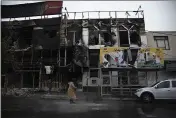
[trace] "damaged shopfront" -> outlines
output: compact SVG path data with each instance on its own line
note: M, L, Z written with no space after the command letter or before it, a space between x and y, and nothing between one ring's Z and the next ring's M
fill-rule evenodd
M125 94L125 90L132 95L132 92L138 87L147 86L147 77L150 76L149 72L156 72L163 68L163 54L161 49L147 47L147 40L145 34L145 27L143 11L107 11L69 12L63 12L59 11L62 6L61 2L56 5L58 5L55 10L46 12L37 12L42 18L34 19L26 19L26 18L25 14L19 14L25 17L25 20L5 21L2 22L2 37L4 41L10 40L10 42L6 48L8 53L3 53L5 57L11 55L8 59L3 58L3 63L10 66L4 74L8 78L18 78L10 82L17 86L23 88L33 88L48 89L49 85L54 90L61 90L66 88L68 81L72 78L76 78L76 82L81 90L84 92L95 91L100 90L101 95L107 95L120 92L121 94ZM50 18L49 15L52 15L57 13L58 17ZM41 1L42 5L49 3ZM11 7L7 13L11 14ZM50 7L55 4L50 2ZM126 17L117 16L121 14ZM6 13L5 17L10 18ZM105 18L101 16L108 16ZM15 15L10 17L16 17ZM35 14L31 16L37 15Z
M3 60L2 58L4 79L3 87L27 88L38 88L43 90L47 90L51 87L54 91L61 91L67 87L67 83L72 77L79 78L81 71L81 67L75 64L75 59L77 63L83 57L76 53L83 49L77 44L74 35L76 35L72 32L67 33L67 20L61 11L62 9L62 1L57 2L43 2L27 4L17 5L11 5L13 6L4 5L2 10L4 19L10 18L9 22L6 20L1 22L2 26L2 34ZM41 18L30 19L30 17L38 15ZM26 11L28 7L33 8L33 9L30 13ZM20 9L23 9L23 13L19 14L16 12ZM57 14L57 17L51 18L48 16ZM16 20L19 17L24 17L24 20ZM46 10L44 6L48 6L47 10ZM10 20L15 17L15 20ZM5 14L5 10L7 11Z
M133 92L140 87L148 86L148 77L152 75L149 73L156 73L156 77L155 81L157 81L157 72L164 68L164 60L163 53L162 49L156 48L148 48L147 43L147 39L145 33L145 25L143 17L131 18L123 18L113 17L112 13L119 13L117 12L110 12L106 11L110 14L109 18L102 18L82 19L82 27L83 27L82 31L83 36L82 41L84 46L88 47L88 58L87 62L88 66L83 68L82 84L84 92L99 92L103 95L110 95L114 94L121 95L133 95ZM101 14L101 12L96 12L97 14ZM139 11L137 12L141 13L144 11ZM131 13L130 11L127 13Z

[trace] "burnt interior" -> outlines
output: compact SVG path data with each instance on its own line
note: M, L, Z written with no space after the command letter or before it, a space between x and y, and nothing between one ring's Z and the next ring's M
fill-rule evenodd
M139 33L136 31L132 31L130 34L130 40L132 44L138 44L136 45L141 46L141 41Z
M93 69L95 70L90 70L90 77L97 77L98 78L99 77L98 72L98 70Z
M111 40L111 34L107 32L103 32L104 40L105 45L112 45L113 42Z
M89 31L89 45L98 45L99 43L99 36L98 31L90 30Z
M92 50L89 50L89 67L94 68L100 67L99 66L99 50L94 49L90 49Z
M19 32L20 36L20 37L18 41L19 47L21 49L23 49L29 47L32 43L32 37L33 27L32 26L30 27L22 27L20 30L20 34Z
M21 25L21 28L16 28L14 33L11 39L13 39L11 45L15 40L16 42L18 38L19 49L25 49L23 48L33 47L26 51L20 51L15 54L17 61L24 65L19 67L24 70L30 70L28 69L39 70L40 68L39 63L41 62L45 65L55 65L54 78L56 78L56 70L61 72L62 79L66 84L68 80L63 78L71 78L69 71L71 67L71 72L77 73L77 75L80 75L81 69L79 66L73 64L73 57L77 61L81 61L81 63L85 63L86 54L85 52L89 49L86 49L82 46L73 45L73 43L82 43L82 32L81 20L70 22L66 37L69 44L66 48L61 46L60 52L60 56L59 60L60 62L60 66L65 66L65 57L66 59L66 65L71 63L72 66L65 67L59 70L58 70L57 66L58 56L58 45L60 40L61 40L59 35L60 31L60 19L58 18L53 20L49 19L31 20L35 23L23 23L24 21L20 21ZM112 41L112 35L115 35L115 33L111 32L111 28L109 24L111 19L105 19L101 20L90 20L89 25L89 45L99 45L99 33L101 36L103 41L102 45L108 46L112 46L115 42ZM89 64L89 68L99 68L99 50L94 50L89 50ZM128 36L128 31L119 31L120 39L120 47L129 47ZM32 73L25 73L24 76L24 87L32 87L33 81L29 79L32 78ZM140 37L137 32L133 31L130 34L131 43L140 45ZM137 55L137 51L131 49L132 59L129 63L133 65L136 59ZM39 86L38 85L39 72L35 77L35 86ZM127 50L124 50L124 60L127 61L129 60L127 58L128 54ZM92 76L97 76L97 74L99 72L93 71L89 74L94 73ZM41 45L42 49L36 49L34 48ZM93 27L94 25L102 31L97 31L97 29ZM44 73L43 78L48 78ZM110 60L109 54L106 58ZM8 34L4 33L3 32L3 36ZM77 48L77 52L75 51L75 47ZM73 73L72 77L75 75ZM43 70L45 70L44 68L43 66ZM44 79L42 80L48 80ZM65 54L66 51L66 56Z
M129 47L128 33L127 31L119 31L120 39L120 47Z
M55 34L57 34L57 30L55 29L49 30L51 29L45 29L45 26L44 28L33 30L33 39L34 45L41 45L43 49L58 49L59 38L60 37Z

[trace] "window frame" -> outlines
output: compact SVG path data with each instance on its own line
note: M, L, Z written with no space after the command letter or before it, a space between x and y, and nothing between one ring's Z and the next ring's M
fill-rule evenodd
M159 83L156 85L157 90L158 89L167 89L171 87L171 82L169 81L163 81ZM167 88L160 88L157 86L165 82L169 82L169 87Z
M166 50L170 50L169 37L167 36L158 36L154 36L154 39L156 43L156 45L158 48L162 48L162 49ZM164 40L164 43L165 47L163 48L164 47L159 47L158 45L158 41L163 41ZM168 43L168 49L166 47L166 40ZM160 38L161 37L163 38L164 37L164 39L158 39L156 38Z

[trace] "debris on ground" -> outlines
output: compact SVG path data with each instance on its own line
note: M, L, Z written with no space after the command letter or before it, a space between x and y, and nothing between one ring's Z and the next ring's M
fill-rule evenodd
M8 88L7 91L8 92L2 92L2 95L5 96L12 96L19 97L17 96L22 97L29 97L34 96L36 91L39 91L37 90L31 89L33 90L29 89L25 89L13 88L12 89Z

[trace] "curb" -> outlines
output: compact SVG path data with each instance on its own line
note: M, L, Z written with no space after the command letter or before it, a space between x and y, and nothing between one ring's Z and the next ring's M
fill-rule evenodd
M55 99L64 100L68 100L68 97L63 95L44 95L39 98L44 99Z
M42 99L51 99L51 100L68 100L68 97L63 95L44 95L40 97ZM101 100L115 100L115 101L133 101L136 100L135 98L103 98L102 96ZM78 100L86 100L87 98L85 97L84 98L78 98ZM93 98L93 99L96 99L96 98ZM88 99L89 99L89 98Z
M122 101L135 101L137 99L133 98L101 98L104 100L109 100Z

